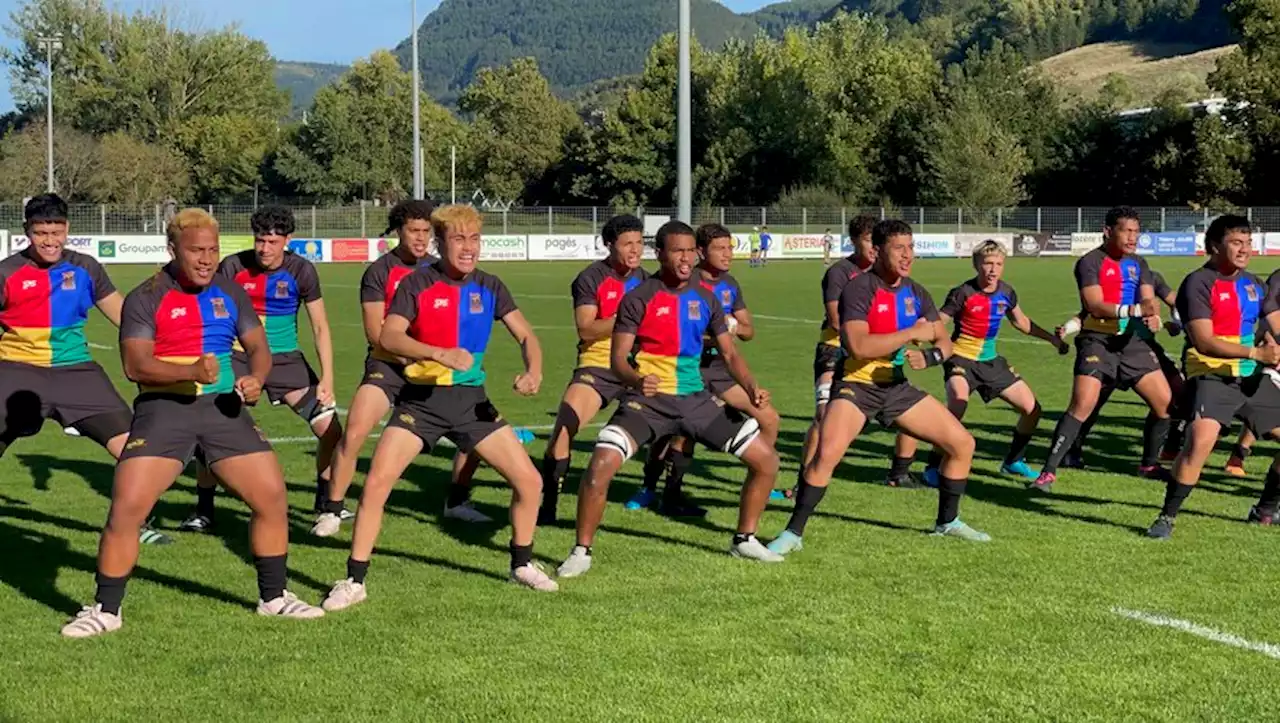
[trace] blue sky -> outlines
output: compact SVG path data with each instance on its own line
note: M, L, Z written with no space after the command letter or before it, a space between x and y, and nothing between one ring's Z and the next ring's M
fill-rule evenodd
M389 48L408 35L410 26L410 0L172 0L165 4L191 16L201 26L218 27L236 22L250 36L264 40L277 58L288 60L347 63L364 56L379 48ZM753 10L768 4L771 0L722 0L722 4L740 12ZM7 70L0 79L0 113L13 109ZM160 5L154 0L116 0L113 4L127 11ZM19 0L0 0L0 15L7 29L9 15L21 4ZM439 4L439 0L419 0L419 14L424 16ZM6 33L2 39L6 45L12 42ZM305 7L305 19L298 15Z

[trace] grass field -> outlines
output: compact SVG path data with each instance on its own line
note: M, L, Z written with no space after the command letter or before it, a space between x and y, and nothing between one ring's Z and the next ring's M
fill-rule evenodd
M1043 60L1039 65L1046 74L1060 83L1061 87L1081 103L1096 100L1109 77L1114 74L1122 77L1133 94L1132 107L1148 106L1168 90L1183 91L1190 102L1212 96L1205 79L1215 68L1219 58L1235 49L1235 45L1208 49L1196 45L1168 43L1105 42L1082 46Z
M621 508L638 483L639 464L631 463L615 483L591 573L543 596L505 583L507 525L473 527L441 521L448 450L420 459L394 493L370 574L368 603L313 623L265 619L252 614L255 589L243 504L219 497L220 536L179 535L178 545L145 549L124 605L125 629L100 639L68 642L57 629L93 593L94 556L113 469L93 443L66 437L52 423L37 437L13 445L0 467L0 720L459 720L508 719L651 720L1265 720L1275 715L1277 659L1117 615L1113 607L1182 619L1257 642L1280 642L1274 569L1278 533L1242 524L1272 450L1261 444L1245 482L1224 478L1219 453L1167 545L1139 536L1157 513L1163 489L1128 475L1137 462L1142 411L1135 397L1121 394L1108 408L1087 449L1097 472L1064 472L1052 496L1035 496L995 473L1015 415L1000 406L971 405L967 426L979 440L979 458L961 514L995 539L987 546L929 537L936 505L935 494L880 487L892 440L884 430L868 434L851 451L806 536L807 549L775 567L744 563L726 555L743 469L724 455L699 452L689 489L712 512L704 522L688 523ZM812 404L811 363L818 311L818 262L793 262L737 272L761 329L745 353L782 413L783 480L790 484ZM574 336L566 291L577 264L492 264L537 328L548 357L543 392L529 401L509 391L520 358L510 338L496 333L489 358L491 397L513 422L545 430L573 363ZM350 527L329 541L309 537L312 451L302 423L280 408L254 412L277 446L292 486L291 589L315 603L344 571ZM355 301L360 267L328 265L321 270L337 341L340 397L345 405L359 379L364 348ZM1043 460L1045 439L1066 402L1072 360L1013 333L1002 350L1041 395L1047 413L1030 460ZM1047 327L1077 309L1068 259L1015 260L1007 270L1026 310ZM963 260L918 261L916 275L938 299L969 274ZM536 557L556 566L574 542L570 519L539 531ZM194 481L185 476L157 506L161 526L173 530L194 500ZM97 316L88 330L100 360L124 389L113 330ZM490 471L482 470L476 505L503 520L508 493ZM761 534L771 538L785 524L790 503L770 506ZM130 289L151 270L112 266L116 285ZM1195 259L1156 259L1171 282L1196 265ZM929 370L913 379L939 394L940 374ZM590 445L583 440L575 451L575 484ZM1254 270L1265 275L1277 262L1260 258ZM571 493L560 504L563 519L574 505Z

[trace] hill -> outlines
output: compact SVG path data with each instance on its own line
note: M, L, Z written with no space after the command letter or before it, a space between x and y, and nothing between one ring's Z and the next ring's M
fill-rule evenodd
M1077 102L1095 101L1103 87L1113 75L1123 79L1123 86L1132 93L1124 104L1130 107L1150 106L1161 94L1172 90L1183 94L1187 100L1202 100L1212 95L1206 84L1206 78L1214 69L1219 58L1233 50L1235 46L1204 49L1195 44L1165 43L1107 42L1083 46L1041 61L1038 66Z
M811 27L830 14L838 3L834 0L792 0L770 4L748 15L753 20L768 34L775 37L780 37L788 27L797 26Z
M348 70L347 66L332 64L301 62L277 61L274 75L277 86L290 92L291 98L291 116L300 117L303 110L310 107L317 91L322 87L334 81L341 75Z

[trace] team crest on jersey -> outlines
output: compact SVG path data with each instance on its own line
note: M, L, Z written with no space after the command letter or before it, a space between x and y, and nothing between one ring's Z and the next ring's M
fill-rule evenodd
M1257 289L1253 284L1250 284L1245 287L1247 297L1250 302L1257 302L1258 298Z
M62 272L61 287L62 290L76 290L75 277L75 271Z
M912 296L908 296L904 298L904 311L907 316L914 316L916 313L916 308L915 298Z
M688 318L691 320L701 320L701 304L697 301L690 301L688 304Z
M1138 269L1134 266L1127 267L1129 279L1132 281L1136 281L1138 278Z
M287 281L280 280L282 281L277 281L275 291L275 298L280 299L285 299L289 298L289 285Z
M1007 310L1007 302L1003 300L997 302L997 314L1002 316L1006 314Z
M231 317L226 307L224 299L217 297L210 300L213 312L213 317L216 319L227 319Z
M732 292L727 289L722 291L722 303L727 306L733 304Z
M469 294L470 313L475 314L483 313L483 300L480 293L473 292Z

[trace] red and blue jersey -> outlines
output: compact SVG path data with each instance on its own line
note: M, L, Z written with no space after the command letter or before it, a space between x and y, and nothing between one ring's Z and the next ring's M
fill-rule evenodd
M410 263L404 261L397 253L387 252L368 267L362 276L359 293L361 304L373 303L381 304L384 319L388 313L399 285L405 278L419 270L427 267L436 261L432 256ZM393 356L379 350L371 350L371 356L398 366L398 362Z
M65 249L60 260L50 266L42 266L33 260L34 251L29 249L0 261L0 360L44 367L59 367L91 361L84 330L88 314L95 304L116 291L100 264L92 257Z
M998 282L996 289L988 294L980 288L976 278L951 289L940 312L954 319L953 342L953 355L975 361L991 361L997 357L996 342L1002 323L1009 311L1018 306L1017 294L1010 285L1002 281Z
M273 355L298 351L298 312L301 305L321 299L321 288L313 263L291 252L286 252L279 267L271 271L260 268L253 250L247 250L228 257L219 265L218 275L233 281L244 289L265 329L268 344Z
M824 274L821 284L823 303L823 317L820 330L820 343L826 345L839 348L841 344L839 330L831 327L826 311L826 305L832 302L838 302L845 287L853 279L859 275L865 273L869 267L863 268L858 265L855 260L855 255L851 255L837 261L831 265Z
M643 376L653 375L659 379L659 394L684 396L704 391L704 385L700 368L705 335L717 336L727 332L722 303L698 282L687 282L678 287L669 287L657 276L643 283L624 297L615 321L614 334L634 334L636 342L634 362L637 373Z
M571 296L575 309L585 306L596 306L596 319L614 319L623 298L649 277L643 268L632 269L624 276L619 274L607 260L600 260L592 263L575 278L571 285ZM611 336L589 342L579 341L577 366L581 368L610 368Z
M924 288L909 278L903 278L897 286L890 287L877 273L864 273L851 280L843 290L840 303L840 319L842 326L852 321L867 322L870 334L891 334L912 328L921 318L934 323L938 320L938 313L931 296ZM890 354L872 359L859 359L854 357L851 350L846 350L842 377L844 381L869 384L898 382L904 379L904 348L901 347Z
M739 311L746 310L745 299L737 279L727 272L712 280L704 278L699 279L702 287L708 290L721 306L722 312L726 319ZM712 337L708 335L704 340L704 352L703 365L720 361L719 350Z
M1211 320L1214 338L1246 346L1254 346L1260 335L1260 327L1267 314L1277 310L1275 302L1267 292L1267 287L1255 276L1243 271L1231 276L1224 276L1211 266L1205 266L1189 274L1179 288L1176 306L1185 324L1200 320ZM1249 359L1223 359L1203 354L1196 349L1188 336L1187 346L1184 356L1184 369L1187 377L1213 375L1234 378L1251 376L1259 371L1257 362Z
M1100 287L1104 303L1120 305L1132 305L1141 302L1141 285L1153 285L1153 277L1145 260L1140 256L1134 255L1117 258L1110 256L1101 246L1080 258L1075 267L1075 276L1079 290L1094 286ZM1082 314L1082 331L1106 335L1121 335L1131 330L1131 318L1115 319L1103 319L1094 317L1086 312Z
M410 383L427 386L482 386L485 380L483 361L495 320L500 320L518 309L508 290L498 277L477 270L460 280L451 279L444 271L441 263L437 262L407 277L399 284L388 313L403 317L409 321L408 335L420 343L445 349L462 348L473 356L472 366L466 371L454 370L436 361L421 361L405 366L405 377Z
M217 379L211 384L184 382L162 387L140 385L141 392L161 392L191 396L226 393L234 389L235 376L231 364L232 346L247 333L262 326L250 301L241 287L224 277L215 276L212 284L203 288L184 286L179 279L180 273L174 262L133 290L125 299L120 328L121 347L129 338L154 341L153 355L157 360L182 365L191 365L206 354L215 355L219 368Z

